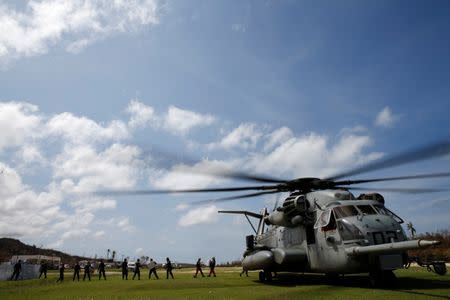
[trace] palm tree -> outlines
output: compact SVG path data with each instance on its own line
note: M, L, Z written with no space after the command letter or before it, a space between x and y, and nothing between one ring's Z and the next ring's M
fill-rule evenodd
M109 260L110 249L107 249L107 260Z
M409 229L412 238L414 239L415 237L416 230L413 225L412 222L408 222L406 225L408 231Z
M112 252L112 261L114 261L115 260L116 252L114 249Z

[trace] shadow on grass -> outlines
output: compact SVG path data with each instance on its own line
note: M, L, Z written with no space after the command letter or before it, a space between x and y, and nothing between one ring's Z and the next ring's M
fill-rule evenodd
M338 287L347 287L368 289L372 289L369 284L368 276L363 274L359 275L349 275L342 277L332 279L320 274L305 274L279 273L270 284L271 285L287 287L292 287L304 285L308 286L321 285L326 285ZM450 296L433 294L429 293L432 290L446 289L450 290L450 281L440 280L438 276L436 280L427 278L403 277L399 277L394 288L388 289L393 291L442 299L450 299Z

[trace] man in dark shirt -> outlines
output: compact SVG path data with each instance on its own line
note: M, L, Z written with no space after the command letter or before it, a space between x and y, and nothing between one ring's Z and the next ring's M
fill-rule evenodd
M171 276L173 280L174 278L172 271L173 268L171 262L169 258L167 256L166 261L166 266L165 264L166 272L166 279L169 279L169 273Z
M137 262L135 263L134 274L132 279L134 280L136 275L138 275L138 280L140 280L140 259L137 259Z
M42 261L41 263L40 270L39 269L40 273L39 277L40 279L43 274L44 274L44 277L47 278L47 268L48 270L46 262Z
M212 257L209 261L209 265L210 271L208 277L209 277L213 274L214 277L216 277L215 269L216 263L215 257Z
M14 265L13 269L13 273L11 277L11 280L18 280L19 275L21 271L21 260L20 260Z
M127 259L124 259L123 263L121 264L122 272L122 279L126 279L127 281L128 277L128 266Z
M79 275L81 268L78 262L77 261L74 267L74 269L73 282L75 279L76 276L78 281L79 281L79 279L80 276Z
M90 262L86 262L88 263L84 266L84 271L83 282L86 278L86 276L87 276L90 282L91 278L91 266Z
M192 277L196 278L198 273L200 272L203 278L204 277L205 277L202 271L201 264L202 266L201 262L201 258L198 258L197 262L196 263L196 272L194 276Z
M101 279L102 273L104 278L106 281L105 269L105 265L103 261L104 260L100 260L100 263L98 267L99 276L99 280L101 280Z
M55 282L63 282L64 280L64 272L65 268L63 263L60 263L59 270L59 277L57 281Z

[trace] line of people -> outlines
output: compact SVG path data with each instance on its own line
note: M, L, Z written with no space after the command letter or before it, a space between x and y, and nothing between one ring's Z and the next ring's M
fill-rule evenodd
M149 275L148 277L150 280L153 273L157 280L159 277L156 271L157 265L157 263L151 258L148 264L149 271ZM172 279L174 279L173 272L172 273L173 268L172 264L169 258L167 256L166 261L166 265L165 263L164 267L166 270L166 279L169 279L169 274ZM122 273L122 279L124 280L128 280L128 264L127 259L124 259L124 260L121 265ZM138 276L138 280L140 280L140 267L141 269L140 259L138 259L133 269L134 273L132 279L133 280L135 279L136 275Z
M156 269L157 269L157 263L151 258L148 264L149 272L148 278L151 279L152 274L157 279L159 279ZM166 280L170 277L174 279L172 262L167 256L164 266L166 273ZM93 272L93 268L90 262L87 262L83 268L84 272L83 277L83 281L87 279L91 282L91 275ZM121 265L122 275L122 280L128 280L128 276L129 268L127 259L124 259ZM97 268L99 281L103 277L106 281L105 263L101 259ZM216 277L215 269L216 265L216 260L214 256L208 261L209 271L208 277L212 276ZM140 281L140 270L141 266L140 259L137 259L133 269L133 274L132 281L137 277ZM17 280L21 270L21 261L19 260L14 266L14 271L11 277L11 280ZM77 262L74 267L74 271L72 280L80 281L80 275L81 267L79 263ZM205 276L202 270L202 262L200 257L196 263L196 271L193 277L196 278L199 272L204 278ZM62 262L59 267L59 277L56 282L63 282L64 280L65 265ZM46 279L47 277L47 272L48 268L46 263L42 261L40 268L40 272L39 279L43 274Z

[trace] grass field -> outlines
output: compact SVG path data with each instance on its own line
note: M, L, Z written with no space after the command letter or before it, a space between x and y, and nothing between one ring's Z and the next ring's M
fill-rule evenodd
M98 281L98 277L94 276L92 282L72 282L71 273L67 271L64 283L56 283L57 273L50 273L47 279L10 282L0 282L0 299L116 299L263 299L384 299L450 299L450 275L440 276L422 269L416 268L395 271L398 278L397 288L393 290L369 289L367 276L347 276L334 282L327 281L323 275L280 274L271 284L262 284L257 281L258 276L256 272L250 272L248 277L239 277L240 268L217 268L218 278L192 278L193 270L174 270L175 280L166 280L162 269L158 273L162 279L156 280L148 280L148 274L144 271L140 281L134 280L123 281L118 273L109 275L107 281Z

